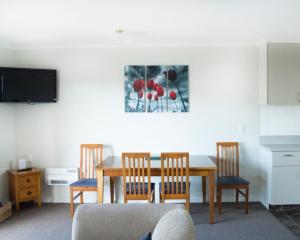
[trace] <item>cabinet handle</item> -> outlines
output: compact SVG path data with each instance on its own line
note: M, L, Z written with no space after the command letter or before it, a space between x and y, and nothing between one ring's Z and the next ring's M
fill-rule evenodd
M27 183L30 183L30 179L27 179Z
M30 195L33 193L30 191L28 191L27 194Z
M282 156L286 157L293 157L295 155L289 154L287 154Z

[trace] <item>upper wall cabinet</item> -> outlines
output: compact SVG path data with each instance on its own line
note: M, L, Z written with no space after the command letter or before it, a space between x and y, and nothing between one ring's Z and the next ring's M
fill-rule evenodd
M267 104L272 105L300 105L300 44L290 43L268 43L267 46Z

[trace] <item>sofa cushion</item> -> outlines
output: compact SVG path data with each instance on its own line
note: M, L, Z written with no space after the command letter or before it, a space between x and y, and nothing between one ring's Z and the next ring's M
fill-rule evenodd
M184 204L157 204L131 203L129 204L82 204L77 207L73 220L72 231L72 240L140 240L141 236L148 232L152 232L153 234L154 229L161 218L167 213L175 209L184 209Z
M160 219L154 230L152 237L153 240L194 240L195 238L195 232L193 223L191 218L189 214L186 210L181 209L177 209L169 212Z

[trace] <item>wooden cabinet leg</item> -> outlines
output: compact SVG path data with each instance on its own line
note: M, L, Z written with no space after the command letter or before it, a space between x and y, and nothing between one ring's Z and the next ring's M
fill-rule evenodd
M16 211L19 212L20 208L20 204L17 200L16 205Z
M40 209L42 205L41 201L41 197L39 196L37 203L38 201L38 206Z

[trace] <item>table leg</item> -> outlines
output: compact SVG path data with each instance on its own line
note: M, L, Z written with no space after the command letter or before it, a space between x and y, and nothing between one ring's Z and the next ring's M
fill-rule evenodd
M206 176L202 176L202 187L203 199L203 203L206 203Z
M114 203L114 177L111 176L110 179L110 189L111 199L111 203Z
M98 200L98 205L103 204L103 198L104 182L103 169L99 169L98 171L97 169L97 184Z
M214 170L210 170L209 173L209 203L210 219L210 223L213 224L214 224L214 197L215 187Z

